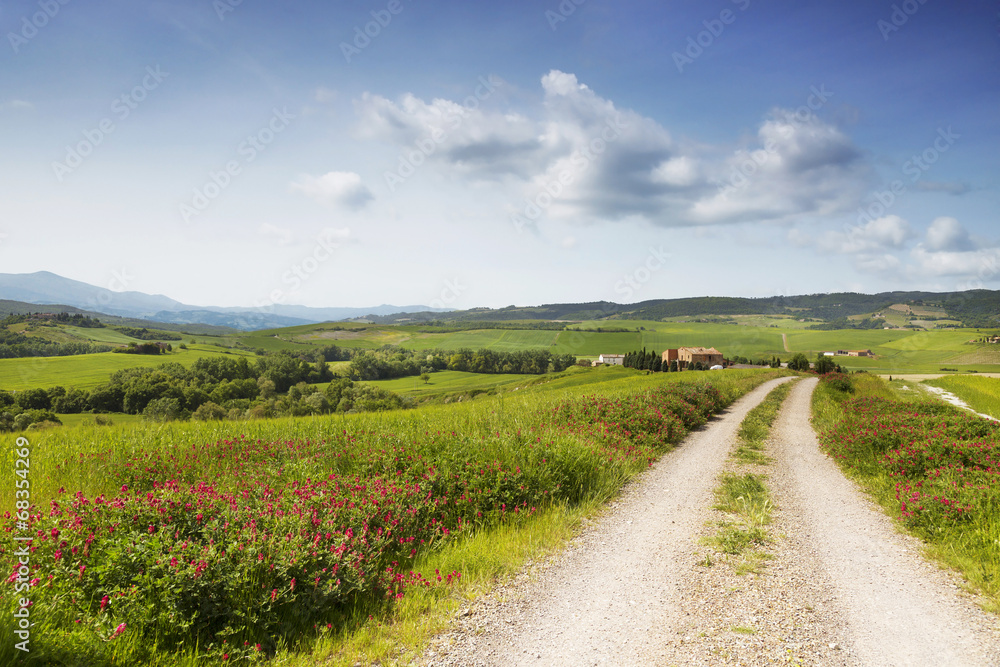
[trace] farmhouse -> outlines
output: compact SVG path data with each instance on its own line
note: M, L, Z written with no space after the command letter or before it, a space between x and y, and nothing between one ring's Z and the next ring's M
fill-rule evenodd
M679 368L683 369L690 365L700 362L706 368L717 365L724 365L723 354L715 348L693 347L681 347L681 348L665 350L662 355L662 362L669 363L673 361L677 362Z
M624 365L624 355L620 354L603 354L599 356L597 361L601 364L614 365Z
M851 350L847 351L847 356L858 357L872 357L874 356L871 350L870 349L866 350Z

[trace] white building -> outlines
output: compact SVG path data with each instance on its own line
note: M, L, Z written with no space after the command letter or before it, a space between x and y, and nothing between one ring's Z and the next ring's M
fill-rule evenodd
M624 355L618 354L609 354L605 355L603 354L599 356L598 361L600 363L610 365L624 365Z

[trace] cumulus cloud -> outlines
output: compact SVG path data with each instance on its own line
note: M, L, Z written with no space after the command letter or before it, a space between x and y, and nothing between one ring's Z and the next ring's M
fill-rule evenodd
M961 280L976 282L997 279L1000 275L1000 247L986 240L973 238L957 219L950 217L939 217L932 221L926 232L924 241L912 249L911 256L914 262L914 271L923 276L952 277Z
M996 280L1000 275L1000 248L993 247L967 251L931 251L921 245L912 250L912 257L915 261L915 270L918 276L953 277L960 280L973 281L981 281Z
M895 215L888 215L842 231L830 232L815 238L795 227L788 232L788 239L791 244L800 247L811 247L819 252L850 256L856 268L863 273L890 275L916 283L929 279L951 278L955 280L954 289L1000 280L1000 245L972 236L957 219L950 217L935 218L922 234L914 230L908 221Z
M776 108L758 129L755 145L734 151L717 170L716 180L721 184L715 194L695 202L691 212L703 222L719 222L733 220L780 220L808 214L815 215L833 214L848 210L864 196L871 182L872 169L848 137L813 114L796 113Z
M895 215L889 215L868 222L864 224L852 226L841 231L828 231L818 237L811 236L797 228L790 229L786 237L793 246L810 247L822 254L834 254L850 256L856 268L860 271L867 273L898 275L907 270L907 265L899 256L918 236L907 220Z
M968 251L974 249L974 244L967 231L954 217L939 217L934 220L927 231L925 245L928 250L933 252L948 251Z
M905 244L916 236L907 221L895 215L890 215L872 220L863 225L858 225L842 232L829 232L820 239L819 246L823 250L845 254L876 253L887 250L897 250L903 248Z
M363 184L359 175L353 172L346 172L332 171L318 177L303 175L296 181L291 184L291 189L323 203L343 206L354 209L359 209L363 207L374 198L369 188Z
M775 109L762 121L753 145L731 149L677 140L657 121L616 105L567 72L553 70L541 77L542 103L518 113L500 108L492 93L505 83L494 79L481 79L475 95L461 102L443 99L423 100L409 93L394 101L368 92L355 102L358 138L391 142L400 148L400 162L427 163L474 180L508 182L517 193L510 207L532 225L544 216L578 221L635 218L666 226L699 225L742 221L783 220L806 214L823 214L850 210L870 188L871 169L846 134L812 114Z

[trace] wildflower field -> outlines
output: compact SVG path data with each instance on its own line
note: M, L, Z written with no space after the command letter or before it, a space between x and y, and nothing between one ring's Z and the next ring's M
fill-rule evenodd
M7 435L0 442L0 497L6 510L0 521L6 536L0 547L3 631L2 664L70 664L93 665L263 663L283 655L308 654L319 640L355 631L370 619L392 619L393 609L414 593L462 586L463 569L423 570L428 555L458 548L473 537L529 526L548 509L609 499L628 478L645 468L718 409L782 371L731 371L631 377L573 387L573 377L521 392L466 403L393 412L244 422L133 424L116 427L84 426L28 434L26 442ZM30 654L15 649L16 618L22 599L30 602ZM29 460L17 473L16 457Z
M891 514L928 543L931 554L961 571L973 586L987 597L986 606L1000 612L1000 424L913 392L914 399L895 394L879 378L854 375L845 381L843 376L822 382L814 395L814 419L824 448L850 475L862 483Z

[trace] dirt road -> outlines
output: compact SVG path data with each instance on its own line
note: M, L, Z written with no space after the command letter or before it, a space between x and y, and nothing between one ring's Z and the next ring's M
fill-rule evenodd
M430 665L715 665L727 664L892 665L1000 665L1000 634L996 617L980 612L968 595L959 593L952 577L921 560L917 542L897 534L891 521L875 509L819 450L809 422L809 399L816 380L803 380L794 388L774 427L769 474L775 504L773 559L758 575L737 577L725 563L707 567L699 540L716 517L710 494L720 470L733 465L726 460L742 418L780 381L772 381L745 396L648 471L554 561L539 565L463 611L453 631L441 635L415 664Z

